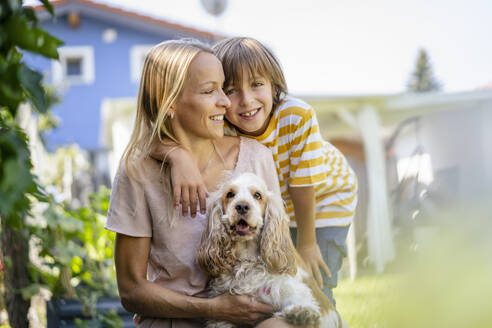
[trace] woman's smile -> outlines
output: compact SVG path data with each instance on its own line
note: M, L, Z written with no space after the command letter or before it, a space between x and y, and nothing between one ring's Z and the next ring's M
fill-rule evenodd
M218 115L214 115L209 117L212 121L216 122L220 122L219 123L224 121L224 114L220 114Z

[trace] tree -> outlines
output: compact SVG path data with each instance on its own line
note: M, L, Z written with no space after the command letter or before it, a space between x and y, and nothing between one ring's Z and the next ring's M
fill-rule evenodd
M409 82L407 86L409 91L414 92L424 92L437 91L441 90L441 83L435 79L430 62L429 57L425 49L420 49L416 62L415 70L412 74Z
M22 59L23 55L20 49L54 59L58 58L57 47L63 43L36 26L38 22L33 9L22 6L22 0L0 1L0 202L1 240L4 263L5 283L5 301L11 327L28 328L27 314L30 304L30 293L26 292L31 282L29 259L29 240L30 232L25 219L29 212L32 198L43 199L43 195L35 177L31 172L31 155L28 148L26 136L15 120L20 104L29 101L39 113L47 112L49 100L42 85L42 75L25 64ZM47 0L41 0L45 8L53 15L53 8Z

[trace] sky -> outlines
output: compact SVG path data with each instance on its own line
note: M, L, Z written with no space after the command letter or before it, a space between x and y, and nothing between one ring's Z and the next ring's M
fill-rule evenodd
M204 9L200 0L92 0L134 10L141 13L166 19L185 25L220 33L227 36L251 36L268 45L275 53L283 66L290 92L299 95L385 94L403 92L414 68L419 48L427 49L435 75L442 84L445 92L455 92L473 90L492 83L492 0L261 0L228 0L226 11L219 17L210 16Z

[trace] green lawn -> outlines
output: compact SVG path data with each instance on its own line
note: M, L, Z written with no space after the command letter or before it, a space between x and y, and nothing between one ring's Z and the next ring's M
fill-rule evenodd
M388 272L381 275L371 274L362 275L354 281L342 279L334 291L338 310L350 328L492 328L492 240L482 243L476 243L470 236L466 236L473 241L465 240L458 235L453 238L445 237L441 234L436 242L420 250L405 260L400 257L398 266L392 265Z
M388 327L385 316L385 305L389 298L394 297L395 286L399 281L399 276L390 274L366 276L358 278L354 281L347 279L340 280L338 287L334 290L335 298L337 301L337 308L346 323L352 328L377 328Z
M424 239L415 237L415 245L406 248L402 242L395 262L388 265L384 274L379 275L372 273L368 267L363 268L364 272L353 281L341 279L338 286L334 291L338 311L350 328L492 328L492 210L488 204L485 212L478 206L471 210L465 208L456 210L451 207L448 212L434 218L435 222L442 222L441 226L435 226L435 231Z

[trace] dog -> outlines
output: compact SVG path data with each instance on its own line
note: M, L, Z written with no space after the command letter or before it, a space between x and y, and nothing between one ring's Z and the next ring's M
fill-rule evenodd
M291 324L304 327L337 328L347 327L329 299L318 286L313 278L306 272L305 265L295 249L289 233L289 219L284 209L283 202L280 196L268 191L265 182L253 173L244 173L229 180L217 191L212 194L207 223L197 253L197 264L212 278L210 282L210 298L227 292L238 295L250 295L263 302L271 304L275 310L274 317L282 318ZM207 321L207 328L231 328L237 326L229 322Z

